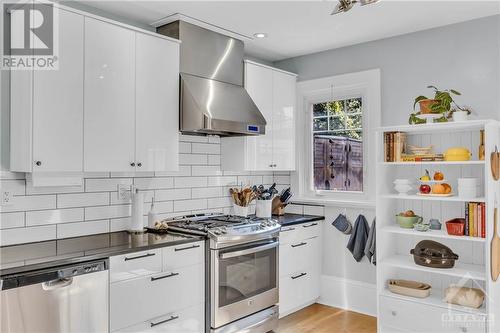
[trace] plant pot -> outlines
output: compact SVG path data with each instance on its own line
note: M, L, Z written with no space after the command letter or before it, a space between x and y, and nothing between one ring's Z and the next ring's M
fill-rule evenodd
M432 104L436 104L439 102L436 100L430 99L427 99L419 101L420 110L421 114L428 114L433 113L431 108L430 108Z
M452 117L453 121L458 122L467 121L468 119L468 112L466 111L455 111L452 113Z

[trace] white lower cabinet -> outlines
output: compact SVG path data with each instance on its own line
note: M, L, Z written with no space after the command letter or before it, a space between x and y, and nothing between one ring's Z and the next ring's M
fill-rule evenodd
M110 292L110 331L137 332L141 331L156 332L175 332L180 333L203 332L204 328L205 270L203 257L204 249L204 241L182 245L118 256L110 258L110 275L119 276L126 272L126 280L111 279ZM159 263L161 267L161 272L155 272Z
M279 272L280 278L279 297L280 317L285 316L306 306L314 302L319 296L319 288L321 253L320 245L321 241L320 236L320 221L306 223L283 227L280 237Z
M452 310L450 309L420 304L414 302L396 299L389 297L381 296L379 302L379 313L378 322L382 324L381 332L421 332L429 333L438 332L461 333L486 333L485 320L485 316Z

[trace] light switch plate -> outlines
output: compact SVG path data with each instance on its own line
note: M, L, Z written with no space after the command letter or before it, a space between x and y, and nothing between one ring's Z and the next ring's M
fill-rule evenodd
M131 187L130 185L122 184L118 184L117 187L118 187L117 192L118 196L118 200L123 201L125 201L130 200L131 196Z
M8 191L4 191L2 192L1 205L4 206L11 204L12 196L12 192Z

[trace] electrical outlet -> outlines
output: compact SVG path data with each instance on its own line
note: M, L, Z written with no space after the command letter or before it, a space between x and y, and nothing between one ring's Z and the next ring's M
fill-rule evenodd
M131 187L130 185L122 184L118 184L117 186L118 196L118 200L122 201L126 201L130 200L131 196Z
M2 191L1 205L9 205L11 203L12 197L12 192L8 191L4 191L3 193Z

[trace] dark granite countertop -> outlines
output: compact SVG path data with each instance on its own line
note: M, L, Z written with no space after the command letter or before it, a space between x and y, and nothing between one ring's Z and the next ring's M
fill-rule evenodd
M324 216L308 215L297 214L285 213L285 214L281 216L273 215L272 218L278 221L279 224L283 226L298 224L316 221L324 220Z
M104 259L112 256L155 248L171 246L203 240L205 238L198 236L182 235L174 233L158 234L147 233L141 234L130 234L126 231L100 234L47 241L15 245L0 247L0 277L2 276L35 270L94 260Z

